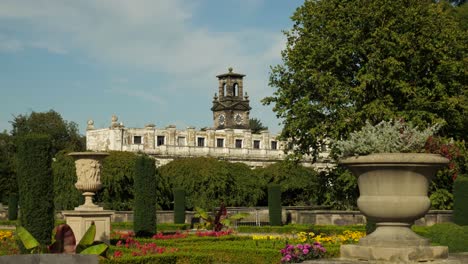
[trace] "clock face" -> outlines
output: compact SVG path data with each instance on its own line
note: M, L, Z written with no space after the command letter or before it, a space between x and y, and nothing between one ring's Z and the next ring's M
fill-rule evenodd
M241 123L242 125L242 116L240 114L236 114L235 116L235 120L236 124L240 125Z
M220 115L219 118L219 123L220 125L224 125L225 121L225 116L224 115Z

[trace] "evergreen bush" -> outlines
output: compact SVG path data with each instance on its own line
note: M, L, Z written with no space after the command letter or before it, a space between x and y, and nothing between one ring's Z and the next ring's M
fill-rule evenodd
M459 175L454 183L453 193L454 197L453 214L453 222L459 225L464 226L468 226L468 175Z
M134 230L137 237L148 237L156 233L156 199L155 195L156 187L156 173L157 173L154 159L146 155L141 155L136 158L135 165L134 190L135 191L134 200Z
M180 188L174 188L173 192L174 198L174 223L177 224L184 224L185 222L185 190Z
M51 169L51 140L49 136L38 134L28 134L17 139L17 176L19 192L19 204L21 209L20 216L20 225L27 229L37 240L41 244L51 244L51 234L54 227L54 204L53 179Z
M14 193L10 193L8 204L8 220L17 220L18 214L18 195Z
M460 252L466 252L468 248L468 227L465 226L463 227L453 223L439 223L441 224L436 224L430 227L428 233L427 233L429 238L433 243L437 243L441 245L448 246L451 253Z
M62 210L72 210L76 207L84 203L84 200L81 192L76 189L75 184L77 181L76 171L74 158L67 155L68 151L62 150L56 154L54 161L52 163L52 172L54 180L54 206L57 211Z
M282 225L282 220L281 193L281 189L280 185L275 184L271 184L268 188L268 199L269 217L270 225L273 226L278 226Z

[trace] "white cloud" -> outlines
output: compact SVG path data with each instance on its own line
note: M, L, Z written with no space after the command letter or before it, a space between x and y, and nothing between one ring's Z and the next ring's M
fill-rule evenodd
M267 42L277 37L280 34L252 30L236 32L212 32L205 28L197 28L189 23L195 6L179 0L165 1L140 0L136 1L115 0L59 1L24 0L26 1L6 0L0 2L0 20L16 21L29 23L28 30L33 30L35 35L42 38L33 41L33 46L47 49L60 54L66 52L65 47L82 51L88 56L106 63L119 63L172 74L195 74L217 69L228 62L233 62L239 65L271 58L262 54L268 54L269 49L258 51L249 51L247 46L268 46ZM19 49L21 45L17 42L10 42L2 46ZM263 1L249 0L250 5L259 5Z
M215 76L226 71L231 66L237 72L246 74L246 89L253 100L259 100L273 92L267 85L269 65L279 63L280 52L285 42L281 32L270 32L252 27L232 32L224 32L194 25L192 16L196 16L199 1L181 0L82 0L78 1L48 0L0 0L0 22L4 28L11 26L11 32L20 31L19 36L28 36L23 39L3 38L0 34L0 51L20 51L28 47L45 49L52 53L76 55L104 64L116 65L155 73L155 79L161 72L168 80L157 89L184 96L190 93L206 93L209 97L215 92L217 82ZM120 83L111 91L160 104L166 104L165 98L140 90L128 89L129 84ZM265 0L241 0L251 12L261 9ZM258 109L259 114L263 115L264 109Z

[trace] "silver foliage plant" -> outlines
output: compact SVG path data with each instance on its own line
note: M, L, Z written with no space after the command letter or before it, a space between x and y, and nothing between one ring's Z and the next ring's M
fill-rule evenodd
M365 125L360 131L352 132L347 140L341 140L333 142L333 146L339 159L352 156L365 155L373 153L397 153L422 152L428 138L436 133L440 127L439 123L420 131L417 127L403 121L383 121L374 126L367 121Z

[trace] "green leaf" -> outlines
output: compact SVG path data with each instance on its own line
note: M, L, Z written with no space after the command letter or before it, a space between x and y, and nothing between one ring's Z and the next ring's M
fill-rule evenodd
M82 253L87 247L92 245L94 241L96 233L96 227L94 221L93 221L88 229L82 238L77 246L76 251L78 253Z
M25 248L29 250L34 249L40 247L40 245L38 241L23 227L22 226L18 226L16 232L17 236L19 237Z
M80 252L80 254L93 255L100 255L106 251L108 249L108 245L105 244L105 243L101 243L87 248Z

